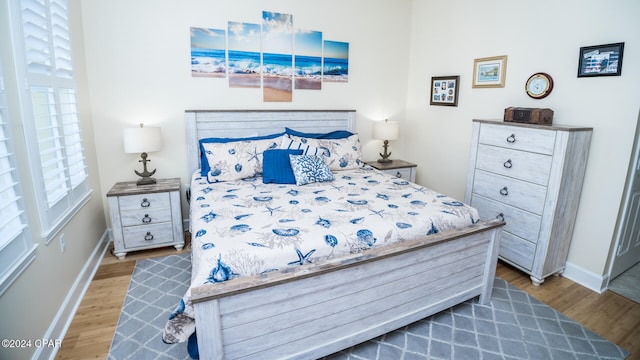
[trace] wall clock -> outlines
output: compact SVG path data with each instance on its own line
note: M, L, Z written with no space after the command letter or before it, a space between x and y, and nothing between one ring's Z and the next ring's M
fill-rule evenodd
M553 88L553 79L548 73L539 72L530 76L527 81L525 87L526 92L529 97L536 99L540 99L544 98L550 94Z

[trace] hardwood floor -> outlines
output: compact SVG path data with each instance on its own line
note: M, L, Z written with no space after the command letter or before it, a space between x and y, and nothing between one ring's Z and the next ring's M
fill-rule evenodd
M542 286L537 287L533 286L527 275L499 262L497 272L498 276L576 321L612 342L624 348L631 353L629 359L640 359L640 305L610 291L600 295L561 276L548 278ZM58 352L56 359L106 359L134 266L137 259L161 256L190 251L188 247L180 252L171 247L167 248L143 251L130 254L123 260L119 260L107 252L75 316Z

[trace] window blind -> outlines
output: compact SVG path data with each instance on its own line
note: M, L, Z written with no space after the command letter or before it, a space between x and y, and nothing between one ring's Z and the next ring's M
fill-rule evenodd
M5 291L27 265L31 263L35 257L35 249L27 225L27 221L24 211L24 204L21 195L21 189L16 166L17 162L10 129L3 77L0 71L0 296ZM2 65L0 60L0 70L2 69Z
M28 98L31 102L29 111L32 122L29 127L25 126L27 137L31 137L35 145L31 153L38 155L39 168L33 172L42 175L37 179L41 184L40 189L41 213L41 217L44 235L53 233L90 193L80 123L77 108L67 4L67 0L20 0L20 9L26 68L25 74L28 85Z

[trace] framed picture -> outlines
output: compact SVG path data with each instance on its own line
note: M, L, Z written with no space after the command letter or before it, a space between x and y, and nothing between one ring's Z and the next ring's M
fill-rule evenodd
M601 45L584 47L580 48L577 77L611 76L621 76L624 42Z
M443 76L439 77L431 77L431 88L430 105L457 106L458 100L459 76Z
M490 57L474 59L474 67L472 88L500 88L504 87L506 74L507 56L502 56Z

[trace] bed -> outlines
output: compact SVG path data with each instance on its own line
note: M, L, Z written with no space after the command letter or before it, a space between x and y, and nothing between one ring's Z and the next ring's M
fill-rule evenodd
M187 111L188 167L192 176L190 202L190 227L192 235L192 284L168 323L163 338L166 342L185 341L195 328L200 359L313 359L328 355L401 327L478 296L481 303L489 302L494 281L502 221L479 222L476 210L456 200L413 183L394 178L365 165L348 147L359 153L360 147L355 130L355 110L293 110L283 111ZM265 154L264 176L218 181L225 171L202 157L198 140L212 138L262 139L267 136L270 147L298 144L289 153L296 183L267 183L267 159ZM304 155L313 150L324 152L326 165L319 176L300 184L300 174L314 157ZM209 157L219 153L238 155L225 145L214 144L203 148ZM337 140L315 140L305 135L343 133L348 133ZM248 166L235 165L234 172L248 171ZM267 261L262 258L262 253L276 254ZM208 167L206 172L200 172L201 166Z

